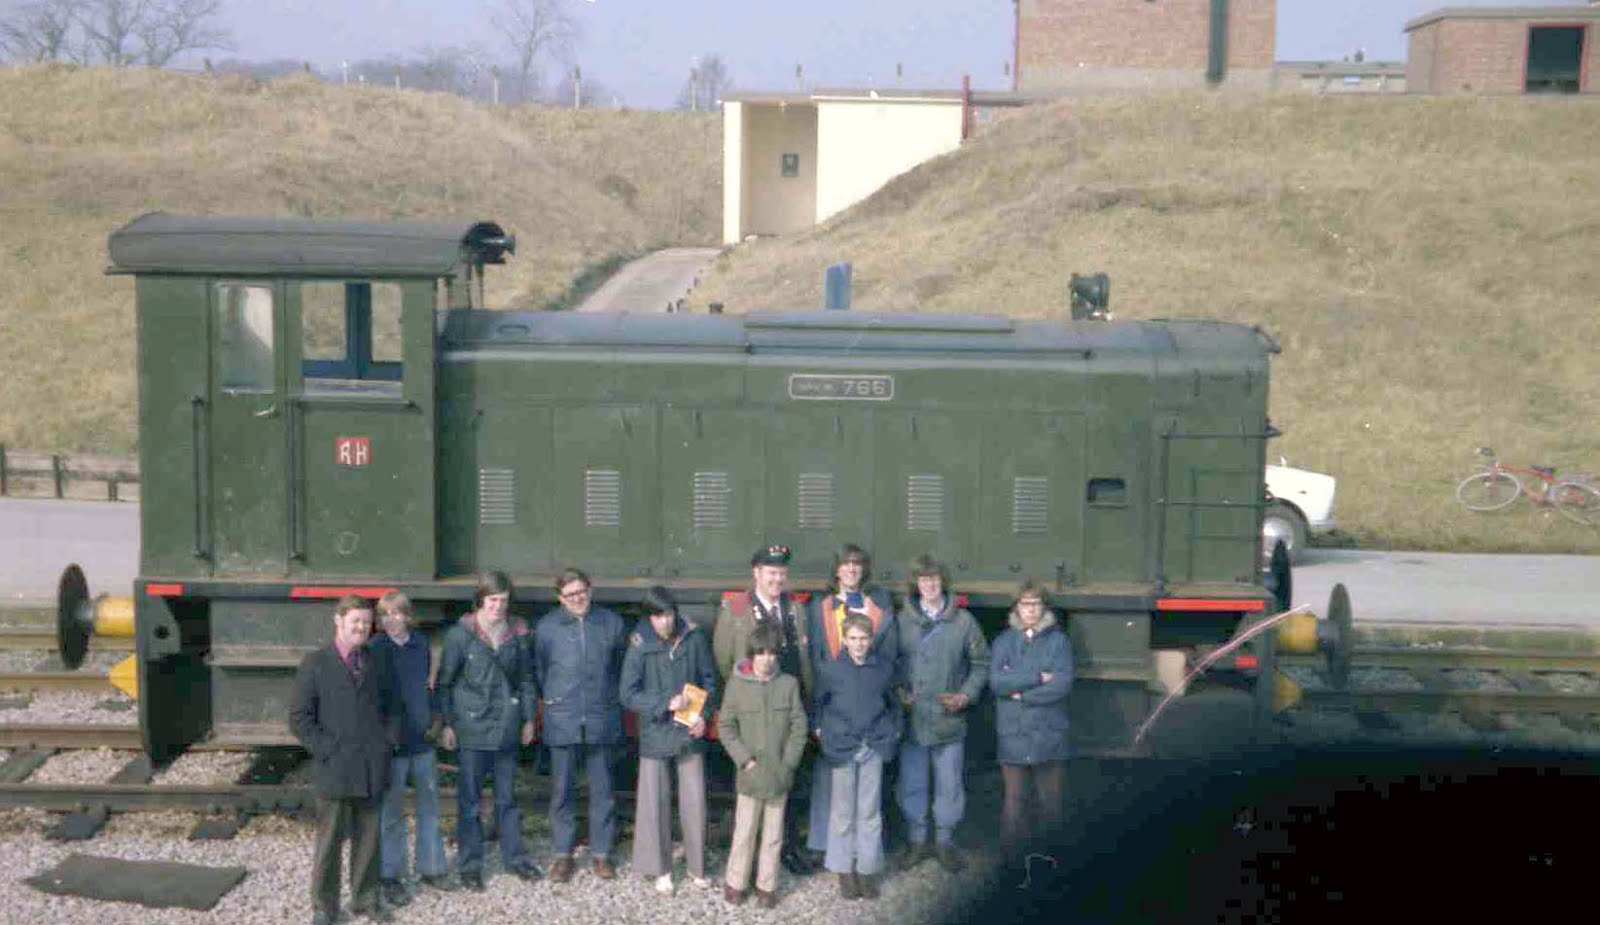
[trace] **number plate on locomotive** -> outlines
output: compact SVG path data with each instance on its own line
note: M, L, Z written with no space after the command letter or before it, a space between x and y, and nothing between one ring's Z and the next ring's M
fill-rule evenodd
M892 400L894 396L894 377L885 375L794 374L788 377L788 397L798 400L852 400L885 401Z

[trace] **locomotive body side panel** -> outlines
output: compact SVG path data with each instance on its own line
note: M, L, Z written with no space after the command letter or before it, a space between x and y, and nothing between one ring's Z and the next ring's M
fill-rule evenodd
M209 573L209 560L202 555L208 546L204 483L208 465L204 454L206 418L205 404L209 397L209 365L202 359L210 355L206 283L199 279L170 276L141 276L137 281L137 352L139 397L140 525L140 566L142 574L175 577L203 576Z

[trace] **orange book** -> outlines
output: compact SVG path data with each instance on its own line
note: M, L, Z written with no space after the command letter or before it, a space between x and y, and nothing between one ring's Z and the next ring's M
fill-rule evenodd
M692 727L701 717L707 698L707 690L686 682L680 694L688 701L673 714L674 721L687 727Z

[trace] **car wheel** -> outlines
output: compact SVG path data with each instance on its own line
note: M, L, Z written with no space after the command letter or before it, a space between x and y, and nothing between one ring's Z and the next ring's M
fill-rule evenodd
M1285 543L1291 564L1298 564L1306 543L1308 530L1306 522L1300 514L1290 507L1280 502L1271 502L1266 509L1263 518L1263 549L1270 552L1278 542Z

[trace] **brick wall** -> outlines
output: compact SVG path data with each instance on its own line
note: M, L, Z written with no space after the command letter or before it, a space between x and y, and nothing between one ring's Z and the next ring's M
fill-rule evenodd
M1018 0L1017 63L1018 90L1033 92L1101 88L1183 87L1203 85L1208 60L1211 0ZM1270 82L1275 53L1275 0L1229 0L1225 83L1265 87Z
M1410 30L1406 81L1410 92L1511 94L1524 92L1529 26L1571 25L1576 23L1556 20L1445 18ZM1585 58L1583 92L1596 92L1595 80L1600 59L1600 23L1590 22L1583 52Z

